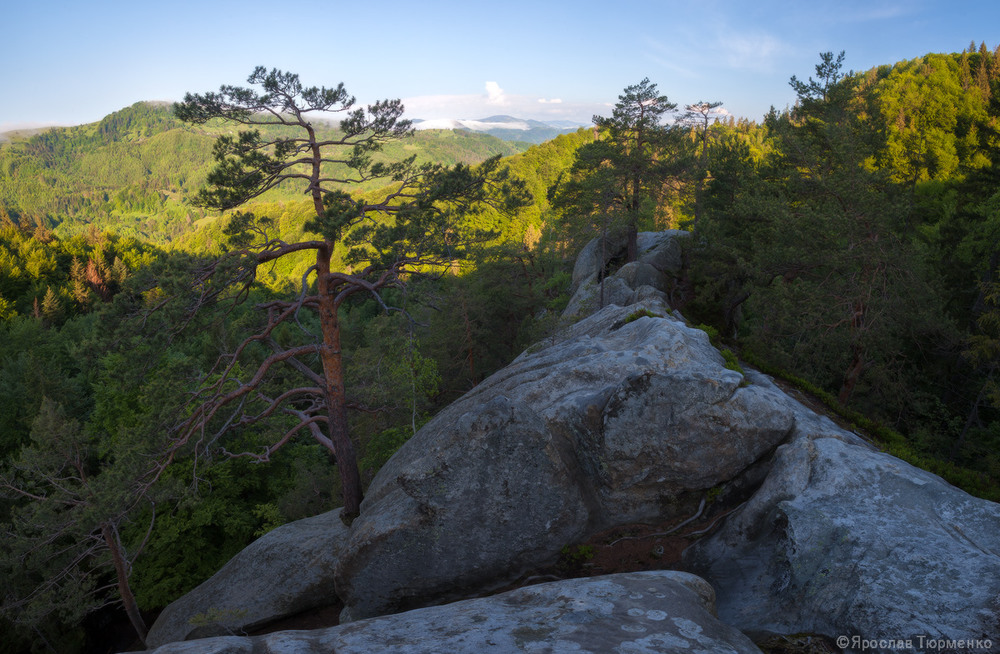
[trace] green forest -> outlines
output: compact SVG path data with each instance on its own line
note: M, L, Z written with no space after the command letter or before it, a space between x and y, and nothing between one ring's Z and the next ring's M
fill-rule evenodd
M158 611L203 581L255 538L287 522L353 503L380 467L429 417L562 325L575 254L595 236L677 228L692 232L671 298L674 308L745 362L813 395L886 450L980 497L1000 500L1000 50L973 43L962 53L933 54L860 72L845 70L850 55L826 53L788 74L798 101L754 121L715 113L719 103L669 98L647 80L626 88L612 117L595 117L595 126L530 147L464 131L412 131L394 100L357 110L341 87L303 88L294 75L258 69L250 79L267 93L194 95L175 106L140 102L91 125L54 129L0 143L0 531L0 628L7 635L0 652L92 652L109 625L149 625ZM343 111L340 122L308 120L317 106Z

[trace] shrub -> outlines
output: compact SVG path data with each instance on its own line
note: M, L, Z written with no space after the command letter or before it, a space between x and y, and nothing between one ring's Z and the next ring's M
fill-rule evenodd
M642 317L647 317L660 318L665 317L646 309L641 309L631 313L624 319L623 324L627 324L635 321Z

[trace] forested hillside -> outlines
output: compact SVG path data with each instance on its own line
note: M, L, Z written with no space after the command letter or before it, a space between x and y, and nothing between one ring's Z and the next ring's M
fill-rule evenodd
M212 145L219 134L234 132L233 128L212 124L196 127L176 120L169 105L162 103L139 103L110 115L98 123L69 128L53 128L27 138L0 145L0 209L23 226L44 226L66 236L84 231L88 225L162 244L188 231L206 213L190 204L190 196L203 186L211 166ZM388 161L415 154L419 161L474 164L494 155L511 155L524 148L484 134L449 130L429 130L415 133L406 143L389 144L383 155ZM294 199L301 193L291 189L273 192L269 199ZM336 132L333 124L317 123L328 135Z
M1000 279L1000 51L972 44L965 52L926 56L861 72L845 71L846 60L827 52L811 77L807 61L791 80L798 102L759 121L711 118L709 103L691 105L685 119L657 124L641 148L618 147L636 127L624 114L520 152L508 142L466 132L422 130L350 161L362 168L417 157L410 167L315 197L291 180L257 196L229 180L240 201L196 202L213 169L248 153L235 138L228 155L213 161L213 142L237 129L215 118L203 123L180 121L168 106L139 103L91 125L53 130L0 145L0 508L5 545L0 554L1 629L11 635L0 651L86 651L108 624L124 622L116 580L126 568L138 608L148 617L205 579L254 538L278 525L342 505L336 458L310 431L305 398L280 413L266 407L321 369L318 355L278 371L279 341L305 353L331 316L307 312L317 257L302 250L337 242L328 260L332 273L359 285L336 311L351 432L363 484L432 415L561 325L573 258L585 242L600 235L678 227L693 232L671 299L677 309L747 361L821 397L891 450L986 498L1000 499ZM421 258L391 283L376 288L378 260L431 237L401 228L412 218L444 226L434 234L435 258ZM239 410L210 416L178 447L176 429L199 409L192 393L219 382L220 397L255 383ZM508 213L496 189L514 179L531 202ZM363 230L351 211L375 205L386 211ZM317 130L323 138L344 139L345 131L325 124ZM288 127L265 127L264 139L295 133ZM220 356L236 352L244 358L219 368ZM323 175L344 171L324 162Z

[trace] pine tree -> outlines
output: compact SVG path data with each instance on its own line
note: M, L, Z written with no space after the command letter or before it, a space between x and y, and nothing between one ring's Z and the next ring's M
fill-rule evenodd
M717 108L721 106L721 102L714 102L700 101L685 107L686 111L681 120L698 131L698 137L701 142L701 150L698 163L698 169L695 174L696 180L694 229L696 232L702 213L702 198L704 190L704 185L709 169L708 143L709 139L709 122Z
M670 102L667 96L660 95L656 85L645 77L640 83L627 87L619 98L610 117L593 116L593 121L607 136L611 157L610 166L619 176L617 184L627 223L627 261L634 261L637 257L637 227L644 202L655 197L657 188L664 177L665 151L671 144L672 130L661 121L678 106Z
M74 256L71 264L70 279L73 285L72 289L73 299L81 309L87 309L90 305L92 301L92 296L86 281L86 271L85 267L78 257Z
M61 301L52 287L47 287L41 306L41 316L50 324L58 324L61 320L63 316L63 309Z
M599 230L605 243L608 234L622 230L625 234L627 261L636 260L638 224L646 213L652 213L663 189L663 182L670 173L671 155L679 140L677 131L662 123L665 116L676 109L676 105L658 92L656 85L647 78L623 91L610 117L594 116L596 140L577 149L570 179L558 181L548 193L566 215L582 217L589 231Z
M968 53L963 52L960 58L960 80L963 90L968 90L972 84L972 73L970 65L970 59Z
M374 158L386 142L408 136L412 131L399 100L384 100L360 109L341 84L332 88L303 86L296 74L257 67L247 80L256 88L222 86L219 92L187 96L174 110L181 119L200 124L216 118L252 129L218 138L215 147L216 166L196 200L198 205L222 210L240 207L283 183L300 185L311 202L312 215L305 227L318 237L287 243L273 234L271 222L246 211L232 215L227 230L233 249L229 255L209 266L194 284L200 293L194 306L206 305L232 291L237 301L246 297L255 283L258 267L304 251L314 257L296 299L266 303L266 325L224 356L190 404L188 418L176 427L176 445L167 460L204 430L226 431L233 425L246 427L271 418L292 419L291 426L261 453L241 453L264 461L294 434L304 429L333 453L339 469L344 506L341 517L348 523L360 513L361 483L347 420L348 407L339 309L351 296L366 295L382 303L381 291L402 284L404 276L422 268L439 266L460 255L469 240L482 236L461 221L487 204L511 213L528 202L523 184L510 179L495 157L477 168L416 165L414 157L394 162L377 162ZM297 325L301 311L314 313L320 330L314 338L285 339L288 333L303 335L301 329L281 330L283 323ZM344 114L336 137L320 138L311 117L329 112ZM302 385L282 388L268 386L273 368L288 364L302 376ZM390 189L374 200L355 197L344 190L354 184L381 179ZM284 127L286 136L265 137L257 128L264 125ZM243 375L243 357L255 351L257 358L248 377ZM343 260L352 267L338 271L337 260Z

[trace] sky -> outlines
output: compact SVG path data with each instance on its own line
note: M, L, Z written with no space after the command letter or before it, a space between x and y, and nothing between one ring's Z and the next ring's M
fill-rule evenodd
M677 105L719 101L730 114L759 121L772 105L781 110L795 101L787 80L814 75L820 52L846 52L845 68L859 71L936 52L960 52L973 41L995 48L1000 42L1000 0L933 1L929 0L746 1L676 0L493 0L409 0L296 0L292 2L189 0L35 0L0 3L0 131L51 124L70 125L92 122L141 100L179 101L185 93L215 91L222 84L242 85L257 65L298 73L305 85L334 86L341 81L360 103L401 97L410 119L477 119L500 114L540 120L568 120L587 125L594 114L608 116L622 89L647 77Z

